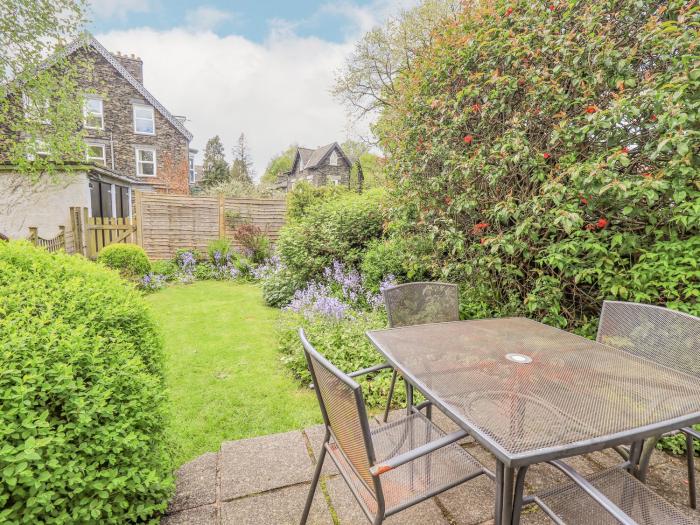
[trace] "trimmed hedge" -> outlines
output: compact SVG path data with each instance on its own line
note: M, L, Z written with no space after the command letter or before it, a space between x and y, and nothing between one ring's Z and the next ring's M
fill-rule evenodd
M148 273L151 269L151 264L144 250L140 246L133 244L112 244L101 250L97 258L97 261L112 269L118 270L123 277L132 278L140 277Z
M25 242L0 243L0 394L3 403L0 418L0 522L35 524L114 523L157 522L157 515L165 509L174 486L167 438L167 403L162 370L163 359L161 343L154 324L138 292L130 289L118 276L78 256L48 253Z

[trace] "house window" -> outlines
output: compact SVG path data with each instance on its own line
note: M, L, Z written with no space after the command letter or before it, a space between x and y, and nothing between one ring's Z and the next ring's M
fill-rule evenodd
M196 175L194 162L194 157L189 157L189 183L191 184L195 184L196 182Z
M27 120L37 120L44 124L50 124L50 120L48 117L50 109L50 103L48 98L43 98L38 102L25 93L22 96L22 103L24 110L24 115Z
M28 160L33 161L37 159L37 157L44 158L48 157L50 152L48 146L45 141L39 139L35 139L33 143L26 155Z
M336 152L334 151L333 151L330 156L329 163L332 166L338 166L338 156Z
M106 165L106 160L105 145L101 144L87 144L86 152L87 160L88 162L92 162L103 165Z
M154 112L153 107L144 105L134 105L133 109L134 129L135 133L141 134L154 135L155 131Z
M103 102L100 98L92 97L86 97L84 105L84 124L85 128L91 129L104 130L104 125Z
M152 148L136 148L136 157L137 175L143 177L152 177L156 176L156 151Z

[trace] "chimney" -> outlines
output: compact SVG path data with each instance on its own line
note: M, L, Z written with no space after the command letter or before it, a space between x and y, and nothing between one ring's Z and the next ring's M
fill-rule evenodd
M141 83L143 83L143 63L141 59L133 54L129 55L123 54L119 51L113 55L128 72L133 76Z

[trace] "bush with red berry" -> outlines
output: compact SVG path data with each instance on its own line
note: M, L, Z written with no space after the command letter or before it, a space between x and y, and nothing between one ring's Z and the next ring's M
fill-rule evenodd
M603 299L651 302L700 314L700 98L700 71L697 41L700 9L694 1L593 1L544 2L487 0L471 2L457 18L435 32L432 46L396 82L397 90L374 128L388 156L393 186L394 235L429 237L434 248L432 275L464 284L462 311L465 316L526 315L591 335Z

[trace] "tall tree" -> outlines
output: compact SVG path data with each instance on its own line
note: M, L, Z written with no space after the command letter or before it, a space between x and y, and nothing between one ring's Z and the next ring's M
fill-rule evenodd
M254 169L252 159L247 141L244 133L241 133L236 146L233 151L234 159L231 166L230 175L231 179L246 184L253 185Z
M402 72L409 69L418 54L433 43L435 28L449 18L455 18L466 3L462 0L426 0L416 8L402 11L388 20L384 26L373 29L360 40L338 75L332 91L337 98L348 106L351 113L359 118L377 111L390 104L391 97L395 92L394 79Z
M79 37L85 24L86 0L56 0L38 2L34 0L1 0L0 8L0 158L14 164L21 173L35 174L55 171L56 166L72 160L84 159L84 142L80 130L82 122L82 99L75 94L79 92L77 80L81 71L80 65L69 61L60 54L60 49L69 42Z
M269 186L275 184L281 174L291 170L297 149L297 145L290 145L287 149L274 156L269 162L261 179L261 184Z
M227 181L230 177L228 165L225 159L224 151L224 147L219 136L217 135L208 140L205 149L203 164L203 177L202 184L205 186L212 186Z

